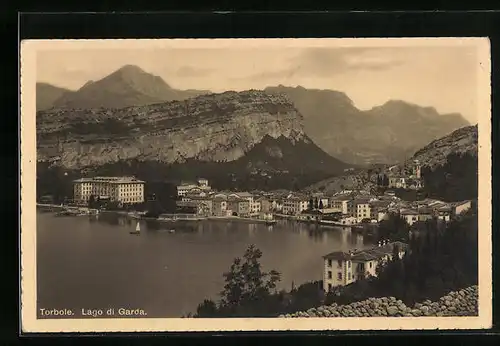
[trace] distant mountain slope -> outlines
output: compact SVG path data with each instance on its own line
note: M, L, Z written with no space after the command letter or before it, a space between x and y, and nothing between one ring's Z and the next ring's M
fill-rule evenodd
M286 87L281 85L277 87L269 87L264 90L269 93L284 93L288 95L299 111L303 114L305 131L312 140L328 153L344 161L359 164L388 163L401 161L411 156L411 154L431 141L443 136L460 127L470 125L460 114L450 114L440 115L433 107L422 107L402 101L391 101L367 111L358 110L348 96L341 92L330 90L307 89L302 87Z
M88 82L78 90L70 93L66 93L54 103L54 107L59 108L68 108L83 109L104 107L105 108L119 108L144 105L176 100L182 100L203 94L209 93L209 91L204 91L190 90L186 91L173 89L160 77L147 73L137 66L131 65L126 65L100 80Z
M451 155L459 155L457 156L469 155L477 157L478 153L478 129L476 125L461 128L444 137L437 139L416 152L413 156L411 160L418 160L425 166L432 168L443 165L447 162L447 158Z
M422 174L424 181L424 191L430 196L452 201L477 198L477 177L478 133L477 125L460 128L443 137L433 141L416 152L412 157L407 160L406 164L411 165L416 159L422 164ZM323 180L309 186L307 190L316 191L337 192L344 189L364 189L369 190L374 184L374 176L377 172L386 173L389 166L383 167L373 167L369 169L357 169L353 172ZM401 164L391 167L391 172L396 173L404 171L405 164Z
M57 100L64 94L71 92L70 90L63 88L54 86L50 84L41 82L36 84L36 107L37 111L40 110L45 110L51 108L55 102Z
M412 159L417 159L423 164L422 175L424 182L424 190L428 196L450 201L459 201L469 199L478 199L478 130L477 125L465 127L455 131L447 136L433 142L415 153Z

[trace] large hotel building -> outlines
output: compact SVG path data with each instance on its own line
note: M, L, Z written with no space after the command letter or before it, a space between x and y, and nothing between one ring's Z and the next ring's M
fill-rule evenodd
M74 202L82 204L87 203L92 195L96 198L106 199L123 203L140 203L144 202L144 186L145 182L132 177L95 177L93 178L82 178L74 181Z

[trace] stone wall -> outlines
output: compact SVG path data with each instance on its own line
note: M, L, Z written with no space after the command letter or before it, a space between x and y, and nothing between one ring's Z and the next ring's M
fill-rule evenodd
M478 316L478 286L472 286L465 289L447 294L434 302L427 300L421 303L417 303L412 307L406 306L402 301L392 297L374 298L370 298L366 300L345 305L339 305L335 304L310 309L306 311L302 311L291 314L281 315L279 317L293 318L294 317L382 317L386 316L391 317L449 316Z

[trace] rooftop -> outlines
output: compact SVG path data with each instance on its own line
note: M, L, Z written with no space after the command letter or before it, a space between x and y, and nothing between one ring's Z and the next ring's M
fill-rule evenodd
M430 208L424 207L422 207L418 209L418 212L421 214L432 214L432 210Z
M370 204L373 207L377 207L381 208L382 207L387 207L391 202L392 201L382 200L377 200L375 201L371 201Z
M253 197L253 195L251 193L242 191L240 192L234 192L230 194L232 195L236 195L243 198L248 197Z
M246 199L238 197L233 196L229 196L227 200L229 201L227 202L249 202Z
M379 259L387 255L391 255L396 245L401 250L406 250L407 244L397 241L378 246L369 249L348 253L350 252L336 251L323 256L324 259L341 260L363 261L367 261Z
M368 198L357 198L352 202L355 204L368 204L370 203L370 199Z
M134 178L136 177L123 176L121 177L102 177L82 178L74 180L74 183L93 182L102 182L115 184L128 183L145 183L144 181Z
M343 201L347 201L352 199L352 196L348 195L337 195L339 196L334 196L331 198L332 200Z

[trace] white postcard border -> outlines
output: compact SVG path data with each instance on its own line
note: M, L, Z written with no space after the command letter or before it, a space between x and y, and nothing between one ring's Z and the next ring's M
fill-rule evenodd
M21 217L21 326L23 332L134 332L163 331L179 332L187 331L306 331L341 330L416 330L453 329L479 329L492 327L492 303L491 184L491 164L490 45L488 38L359 38L323 39L180 39L130 40L126 39L110 40L39 40L21 41L21 56ZM36 118L36 51L47 49L123 49L194 48L218 48L231 46L252 47L274 46L285 47L330 47L339 45L343 47L364 46L381 47L431 45L439 46L476 45L479 56L478 77L478 171L479 265L479 317L420 317L318 318L237 318L215 319L172 318L110 319L37 319L36 314Z

